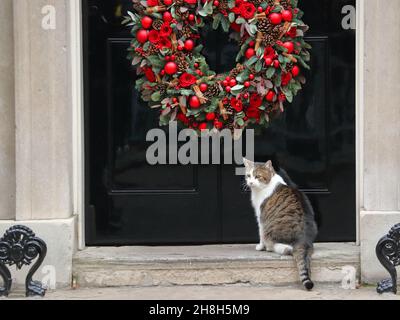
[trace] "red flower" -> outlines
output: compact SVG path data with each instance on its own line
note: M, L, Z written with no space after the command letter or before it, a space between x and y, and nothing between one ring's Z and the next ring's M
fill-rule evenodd
M291 80L292 78L292 76L290 72L288 73L283 73L281 77L281 85L283 86L287 86Z
M240 7L243 2L243 0L236 0L235 5L235 7L230 10L236 14L241 14L241 10Z
M184 1L188 4L192 4L192 5L197 3L197 0L186 0Z
M164 48L170 48L172 47L172 43L171 43L170 39L163 37L159 39L157 47L161 49Z
M268 59L269 57L272 61L274 59L276 54L275 50L271 47L267 47L266 49L265 47L264 56L264 60Z
M195 76L185 72L179 78L179 82L180 86L185 88L189 87L194 84L195 84L197 80Z
M230 101L230 103L231 107L235 109L237 112L241 112L243 109L243 105L242 101L233 97L232 97Z
M154 73L152 69L150 68L144 68L143 71L145 75L148 80L148 81L153 82L155 82L156 78Z
M252 93L250 96L250 108L259 108L262 104L262 98L259 94L255 93Z
M155 30L151 30L148 35L148 38L151 43L156 44L158 43L160 39L159 32Z
M157 6L159 4L158 0L147 0L147 3L149 7Z
M248 2L243 2L240 6L240 13L242 17L246 19L250 19L254 17L256 10L255 6L252 3Z
M170 23L164 22L161 27L160 29L160 33L161 37L165 37L169 36L172 32L172 29L169 24Z
M296 27L292 27L287 33L287 35L291 37L291 38L295 38L297 35L297 29Z

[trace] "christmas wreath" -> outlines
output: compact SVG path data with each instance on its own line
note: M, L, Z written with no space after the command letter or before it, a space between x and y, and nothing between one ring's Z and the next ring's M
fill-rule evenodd
M137 0L133 0L134 13L129 12L129 24L132 28L133 39L129 51L129 57L141 76L135 83L144 101L148 102L151 108L160 108L160 125L165 125L174 120L181 122L184 126L198 130L211 129L241 129L250 124L263 126L267 126L273 117L283 111L285 100L290 103L306 81L302 73L302 68L308 68L310 46L303 39L304 33L308 28L301 20L303 13L297 8L298 0ZM238 42L240 49L236 59L237 63L236 67L226 74L217 74L210 69L205 58L201 53L202 47L199 30L207 23L211 23L214 29L222 27L223 31L230 32L230 37Z

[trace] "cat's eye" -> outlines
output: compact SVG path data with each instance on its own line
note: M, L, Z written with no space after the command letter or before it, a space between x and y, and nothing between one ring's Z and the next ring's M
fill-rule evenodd
M250 174L247 174L246 177L249 178L250 178Z

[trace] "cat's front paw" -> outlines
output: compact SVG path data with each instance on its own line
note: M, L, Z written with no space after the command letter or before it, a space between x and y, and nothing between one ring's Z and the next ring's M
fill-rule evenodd
M256 245L256 249L257 251L261 251L265 250L265 245L261 243Z

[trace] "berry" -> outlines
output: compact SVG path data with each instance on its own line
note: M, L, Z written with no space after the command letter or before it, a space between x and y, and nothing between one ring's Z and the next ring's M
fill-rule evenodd
M201 130L207 130L207 123L203 122L204 123L199 123L201 124L197 127Z
M275 68L277 68L281 65L280 64L279 60L274 60L273 63Z
M236 80L235 79L231 79L229 83L230 86L233 87L237 84Z
M266 96L267 101L272 102L274 100L275 96L274 90L273 92L272 90L268 92Z
M293 17L293 15L291 11L289 10L284 10L283 12L282 10L281 16L282 14L282 19L285 21L289 22L292 21Z
M216 0L213 2L214 6L218 7L220 3L218 3L220 2Z
M194 21L195 19L195 18L194 14L190 14L188 17L189 22L190 21Z
M230 86L226 86L225 90L227 91L225 92L229 92L227 93L231 92L231 87Z
M265 59L265 62L267 66L270 66L272 63L272 59L268 57L268 58Z
M138 42L142 44L146 42L148 39L148 31L144 30L145 29L140 29L136 34L136 38Z
M170 6L173 2L173 0L165 0L163 1L165 5Z
M153 21L153 19L147 16L144 16L141 20L142 27L145 29L149 29L152 25Z
M250 87L250 83L251 82L247 81L244 83L244 85L246 88Z
M217 120L215 120L214 123L215 128L220 129L223 127L223 123L221 121Z
M247 93L246 92L243 96L244 99L248 99L249 98L249 94Z
M226 80L225 79L222 83L224 87L227 87L228 85L228 81Z
M178 69L177 64L174 62L169 62L165 65L164 69L167 74L172 75L176 73Z
M207 113L206 116L207 121L215 121L213 120L217 117L216 116L214 112L209 112L211 113Z
M269 19L272 24L277 25L281 23L282 21L282 15L279 13L273 13L269 15Z
M294 50L294 46L293 42L288 41L288 42L283 43L283 48L284 46L287 50L287 53L291 54Z
M170 22L172 19L173 18L170 12L169 11L165 11L167 12L164 12L163 16L163 20L166 22Z
M250 80L254 80L255 77L254 74L250 74L249 77Z
M186 40L184 44L184 48L188 51L192 51L194 47L194 41L189 39L190 40Z
M200 107L201 104L199 98L196 96L191 96L189 100L189 103L190 107L195 109Z
M208 85L204 83L201 83L199 87L201 92L204 92L208 90Z
M245 53L245 57L248 59L249 59L255 55L255 50L252 48L248 48Z
M291 71L291 72L294 77L298 76L300 72L300 68L298 66L294 66Z

